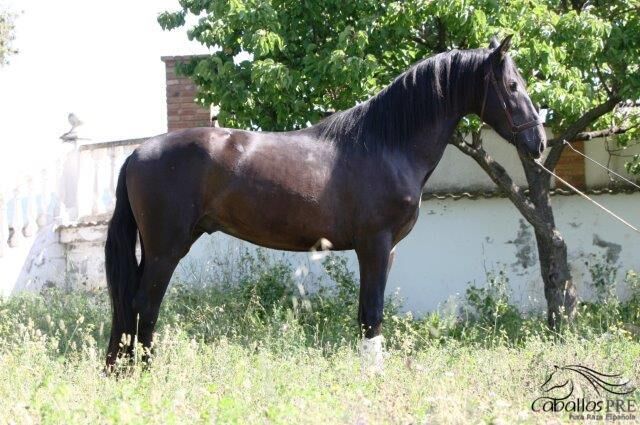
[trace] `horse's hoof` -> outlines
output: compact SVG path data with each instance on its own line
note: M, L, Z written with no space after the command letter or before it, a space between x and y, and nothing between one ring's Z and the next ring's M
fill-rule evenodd
M383 340L382 334L373 338L363 338L360 351L362 363L362 369L364 373L371 374L382 374L384 367Z

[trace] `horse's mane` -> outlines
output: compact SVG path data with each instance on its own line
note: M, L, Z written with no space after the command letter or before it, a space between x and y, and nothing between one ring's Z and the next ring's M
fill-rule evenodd
M629 394L635 391L635 387L629 386L629 381L621 382L617 382L617 379L622 376L619 374L604 374L596 371L588 367L580 365L568 365L563 367L563 369L570 370L583 376L593 387L598 394L600 394L599 388L613 394L624 395Z
M446 112L457 108L462 101L468 101L469 97L476 99L482 92L483 86L477 76L477 70L482 68L489 52L488 48L473 50L454 50L438 54L419 62L395 79L390 85L368 100L350 109L333 114L311 128L320 138L337 144L343 149L353 149L360 147L374 151L384 147L401 148L411 142L410 138L419 129L425 125L425 121L434 122L443 116Z

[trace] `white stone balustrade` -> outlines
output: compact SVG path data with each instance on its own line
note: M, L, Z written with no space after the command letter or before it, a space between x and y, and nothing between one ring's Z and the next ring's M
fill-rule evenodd
M9 217L9 247L14 248L20 246L24 239L22 230L24 221L23 206L22 198L23 192L21 185L13 190L12 197L10 202Z
M4 255L8 248L8 240L9 236L8 231L8 222L6 212L7 211L5 199L5 195L0 191L0 258Z
M53 166L44 168L30 175L22 176L17 178L13 189L0 191L0 256L6 253L6 249L21 246L25 238L31 238L42 227L50 223L53 216L52 206L51 202L55 199L53 195L54 189L53 181L57 183L58 177L54 160Z
M115 189L120 169L125 160L144 139L128 140L80 146L79 151L77 183L78 215L78 221L85 221L89 218L96 218L110 213L115 204Z
M66 223L99 221L110 213L115 203L115 188L120 168L126 158L145 139L134 139L121 141L74 146L66 145L61 150L59 157L55 158L46 166L17 180L14 187L0 188L0 257L4 256L10 248L17 247L36 234L39 229L53 222Z
M51 180L55 180L56 174L50 174L48 169L43 169L40 176L41 178L40 186L39 190L40 192L36 199L37 205L37 214L36 223L39 229L40 228L46 225L49 221L53 213L50 209L53 198L52 194L53 190L53 186L51 184Z
M30 176L27 178L24 186L25 190L24 196L22 200L23 208L23 224L22 231L24 236L28 238L33 236L37 230L37 196L34 189L34 178Z

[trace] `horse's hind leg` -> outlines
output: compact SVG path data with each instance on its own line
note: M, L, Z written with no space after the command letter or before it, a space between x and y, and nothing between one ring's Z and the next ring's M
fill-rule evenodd
M142 344L144 348L150 348L153 334L159 313L162 300L172 275L178 263L180 258L168 256L155 256L150 258L147 256L138 291L134 299L133 305L136 316L136 328L137 341Z
M142 270L138 290L134 298L133 308L136 315L137 341L144 347L145 351L150 350L162 300L172 276L180 260L188 251L190 247L197 237L191 237L184 234L180 237L169 238L165 234L161 244L157 233L149 240L144 242L144 266ZM143 358L148 357L146 352Z

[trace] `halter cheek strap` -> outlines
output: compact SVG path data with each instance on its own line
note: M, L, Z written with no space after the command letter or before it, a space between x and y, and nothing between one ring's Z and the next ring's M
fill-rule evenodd
M515 140L516 135L528 129L542 124L537 117L530 121L517 125L514 123L512 115L508 107L503 94L500 88L494 73L490 62L487 62L487 70L484 77L485 86L480 118L484 123L484 112L487 100L490 82L492 84L497 95L502 109L504 112L511 127L512 141Z

